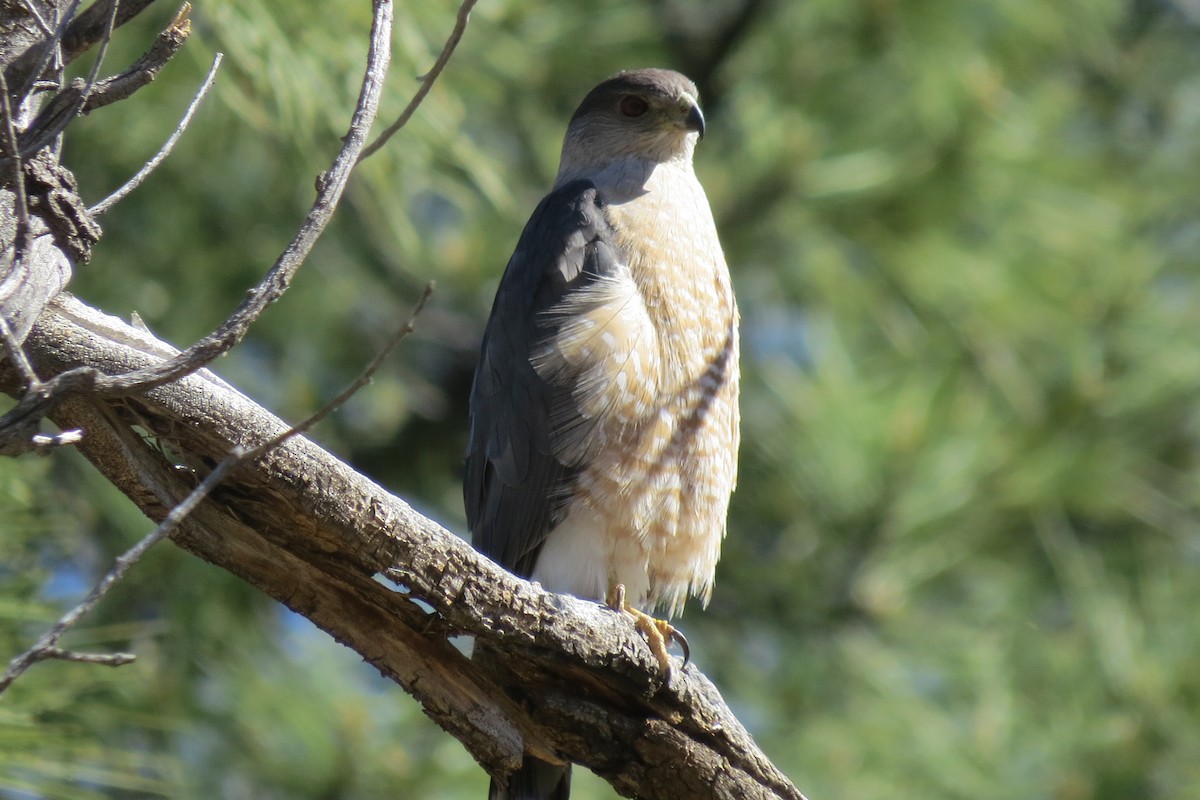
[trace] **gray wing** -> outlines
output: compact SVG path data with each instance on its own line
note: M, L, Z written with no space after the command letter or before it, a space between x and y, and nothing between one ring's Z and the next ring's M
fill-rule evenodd
M578 181L562 186L543 199L528 222L501 280L484 336L470 399L470 427L465 467L464 496L467 518L474 546L513 572L526 577L532 573L538 554L570 494L580 467L565 465L553 455L551 418L561 421L564 408L574 402L569 379L554 384L538 376L529 358L537 344L554 334L558 323L546 311L568 294L617 269L619 263L611 228L604 217L595 188L589 181Z

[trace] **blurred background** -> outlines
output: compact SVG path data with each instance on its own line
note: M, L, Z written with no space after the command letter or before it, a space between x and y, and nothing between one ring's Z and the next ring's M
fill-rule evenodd
M696 659L781 769L811 798L1200 799L1200 5L1194 0L702 0L604 0L589 4L482 0L455 58L409 127L358 171L334 224L286 296L216 370L285 419L300 420L344 386L406 315L429 279L439 286L417 329L371 385L313 434L321 443L452 529L465 531L459 485L469 383L493 291L528 214L550 185L566 120L585 91L614 70L652 65L679 68L698 82L710 126L696 158L730 261L744 316L742 472L712 603L682 617ZM325 635L226 574L164 544L151 553L67 643L77 648L133 650L139 661L118 670L55 662L34 667L0 702L0 798L483 798L487 781L458 743L425 720L415 702ZM264 0L196 2L193 39L151 87L70 127L64 156L89 203L105 197L151 156L174 127L217 50L228 55L214 91L166 165L102 221L106 234L70 288L89 303L126 318L135 310L158 335L184 346L220 323L289 241L346 127L364 64L370 5ZM74 453L0 461L0 662L26 647L151 525ZM383 120L401 110L452 28L455 2L400 3ZM143 50L176 10L159 3L118 33L106 63L114 73ZM579 771L577 798L611 798L607 784Z

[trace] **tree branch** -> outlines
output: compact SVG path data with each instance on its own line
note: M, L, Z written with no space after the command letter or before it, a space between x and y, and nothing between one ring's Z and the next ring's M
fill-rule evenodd
M240 342L252 324L268 306L282 296L330 220L344 191L375 117L390 56L392 4L389 0L375 0L375 13L373 18L367 64L356 107L342 145L330 168L319 181L317 196L297 233L258 286L248 292L246 299L217 330L192 345L170 362L157 364L142 371L120 374L110 373L94 377L95 391L116 396L134 394L171 382L208 364Z
M75 12L80 0L72 0L62 17L57 30L50 28L47 22L33 11L33 5L28 3L22 5L37 22L39 29L48 36L41 44L29 48L4 69L10 86L28 88L43 72L50 63L55 50L61 48L63 63L70 63L101 39L107 26L111 5L103 0L97 1L76 16ZM122 0L115 21L116 28L122 26L151 4L154 0Z
M132 177L103 200L87 209L94 216L101 216L134 190L169 156L178 140L189 124L196 110L212 86L223 58L223 53L217 53L201 86L197 91L176 128L156 154Z
M0 694L33 665L43 660L54 659L118 666L133 662L135 656L128 654L87 654L64 650L57 646L63 635L94 609L97 605L151 547L171 534L226 477L243 464L251 462L279 446L289 439L308 430L341 406L368 383L383 362L405 337L413 331L416 318L430 297L433 287L431 283L426 288L411 316L383 346L356 380L319 410L304 421L251 448L235 446L216 467L181 501L175 505L155 529L117 559L110 569L84 600L66 614L28 650L14 658L0 677ZM24 391L38 382L21 349L17 347L21 363L18 368ZM7 326L0 318L0 332L8 336Z
M645 641L625 618L597 604L547 592L506 572L462 541L306 439L296 437L230 477L171 536L183 548L238 575L317 624L403 686L434 721L462 741L475 758L494 774L510 772L525 752L585 764L626 795L650 798L803 798L790 782L772 765L694 665L675 670L664 685ZM152 518L160 521L194 486L195 479L180 471L133 429L134 423L169 442L202 474L232 448L270 439L288 427L205 370L135 398L73 397L52 413L57 424L89 431L80 451ZM106 373L143 369L172 356L173 350L145 333L62 295L32 330L25 347L40 375L52 375L84 365ZM457 634L485 640L506 659L493 667L467 659L449 640ZM10 368L0 375L0 387L10 391L20 380Z
M457 13L455 25L433 67L421 79L422 83L408 104L395 121L384 130L377 139L364 149L359 160L367 158L382 148L391 137L406 125L448 63L464 33L472 10L478 0L463 0Z
M10 262L18 268L31 249L31 228L26 189L24 179L24 157L20 148L12 112L8 84L0 71L0 121L3 127L3 137L0 141L3 145L3 154L10 163L16 218L16 228L13 240L13 254Z
M24 156L31 156L39 150L51 144L80 112L91 95L110 42L119 6L119 0L111 0L110 11L100 46L86 80L80 85L72 87L76 89L70 102L57 104L52 101L46 108L50 115L40 114L21 137L20 153ZM62 98L64 93L60 93L55 100Z
M189 15L191 8L190 3L184 3L174 19L157 37L149 49L125 70L115 76L96 82L94 73L100 62L107 39L103 41L89 80L75 79L50 99L21 136L21 153L28 155L46 145L77 116L85 115L99 108L128 98L137 90L151 82L189 38L191 30ZM110 21L117 18L110 15Z
M240 447L232 452L185 498L174 507L153 531L116 559L115 563L83 601L69 611L29 649L12 659L0 678L0 694L34 664L50 659L103 663L112 666L130 663L136 658L129 654L94 655L77 653L61 649L58 644L64 634L95 608L98 604L151 547L163 539L183 521L226 475L242 462L245 454Z
M142 371L123 373L101 373L85 368L63 373L32 387L0 421L0 453L16 453L28 447L26 433L57 404L73 393L85 392L116 396L137 394L178 379L203 367L235 346L266 308L282 296L330 220L349 180L376 114L390 55L392 20L392 0L375 0L367 63L356 107L342 145L329 170L321 177L316 198L298 231L260 283L248 292L245 300L220 327L169 360L156 363ZM24 264L18 264L11 272L24 273Z
M104 37L110 5L103 2L96 2L77 15L70 21L62 38L61 44L65 63L71 63L80 55ZM154 0L121 0L115 20L116 27L120 27L135 17L151 4Z

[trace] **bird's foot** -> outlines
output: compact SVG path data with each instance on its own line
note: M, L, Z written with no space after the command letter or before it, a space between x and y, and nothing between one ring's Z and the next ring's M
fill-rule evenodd
M664 620L658 619L627 604L625 586L617 583L609 594L606 604L613 610L630 615L633 619L636 627L646 640L659 666L660 676L669 676L671 668L668 646L672 643L678 644L683 652L683 667L690 661L690 649L686 639L680 631Z

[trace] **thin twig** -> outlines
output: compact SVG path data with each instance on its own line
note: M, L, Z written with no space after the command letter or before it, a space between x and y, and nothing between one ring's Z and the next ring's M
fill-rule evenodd
M129 653L113 653L103 654L64 650L60 648L48 648L46 658L82 663L96 664L113 667L122 666L136 660L136 656Z
M430 282L407 320L375 355L364 370L350 385L308 418L253 448L236 445L208 476L172 509L155 529L114 561L113 565L82 602L69 611L30 648L13 658L0 678L0 694L33 665L42 661L55 659L118 666L132 662L136 657L125 653L103 654L80 653L61 649L58 644L63 635L94 609L109 591L150 548L171 534L225 478L239 466L253 461L280 446L289 439L305 432L339 408L365 386L384 361L407 335L414 330L415 322L432 293L434 286Z
M464 0L458 11L455 25L432 69L423 77L421 85L399 117L370 145L366 147L359 158L360 161L374 154L397 132L407 123L426 96L445 67L465 32L470 13L478 0Z
M31 47L5 67L6 75L11 85L21 85L25 87L24 97L35 86L40 90L48 87L40 85L41 74L49 60L45 55L61 54L61 64L70 64L99 40L103 33L108 15L108 5L98 0L77 15L73 14L76 2L63 19L62 30L55 34L58 19L56 7L56 26L38 24L47 35L51 47L49 51L42 47ZM122 0L116 23L117 28L124 25L148 7L155 0ZM50 82L49 88L60 89L60 81ZM33 5L27 0L22 0L26 7Z
M36 451L43 453L56 448L78 444L85 438L81 429L72 429L56 434L47 434L39 433L32 436L31 441Z
M86 115L103 106L126 99L137 90L151 82L180 49L191 35L190 3L184 2L172 20L158 35L146 52L121 73L98 82L86 100L80 113Z
M243 450L237 447L182 501L171 509L167 516L153 531L116 559L112 567L82 602L68 612L29 649L12 659L0 679L0 694L33 665L41 661L58 658L58 643L62 636L83 617L92 611L114 585L120 581L131 566L135 563L155 544L170 534L242 459ZM124 663L132 659L131 655Z
M16 404L0 417L0 455L19 455L29 451L27 444L37 434L40 421L50 413L57 403L67 396L88 392L100 373L96 369L90 367L73 369L39 385L36 391L26 390Z
M28 205L25 191L24 164L20 152L10 104L8 86L3 70L0 70L0 113L3 117L4 149L12 161L14 201L16 209L17 220L13 243L14 251L12 269L18 269L25 255L29 250L32 244Z
M121 0L112 0L109 15L106 21L103 35L100 41L100 46L89 73L82 99L79 104L80 109L91 91L95 83L112 37Z
M101 3L97 2L80 13L72 19L61 38L64 61L69 64L94 44L103 33L104 21ZM117 28L124 25L151 4L155 0L122 0L121 9L116 19Z
M197 371L234 347L267 307L282 296L330 220L339 202L375 117L389 60L392 22L392 0L374 0L374 11L367 65L348 133L342 139L343 145L319 185L317 197L296 235L260 283L248 292L245 300L220 327L177 355L153 366L116 376L108 376L91 367L76 367L44 382L43 389L36 397L26 396L0 420L0 431L7 425L44 416L65 397L78 392L91 392L103 397L120 397L146 392Z
M158 73L174 56L190 36L190 3L184 3L172 21L156 38L148 50L120 74L89 84L78 77L62 88L41 108L36 117L19 136L22 154L35 152L48 144L67 125L78 116L84 116L101 107L126 99L139 89L155 79ZM57 88L57 84L42 82L52 88Z
M19 96L23 98L27 96L34 82L40 78L42 73L56 53L67 26L73 18L81 0L72 0L70 5L62 16L57 18L53 34L46 41L41 50L34 68L27 76Z
M342 405L370 381L376 371L404 338L414 330L415 322L435 289L435 284L431 281L426 286L417 304L407 320L389 339L359 376L340 393L323 407L304 421L286 432L266 442L250 452L251 457L256 457L264 452L277 446L290 437L300 433L304 433Z
M47 36L53 35L53 30L41 15L35 4L27 0L22 0L21 5L37 23L40 30Z
M147 391L200 369L228 351L244 337L250 326L268 306L282 296L330 220L340 200L376 115L389 60L392 13L392 0L376 0L367 66L349 130L342 140L342 146L320 184L318 195L294 238L259 284L248 292L245 300L220 327L173 358L159 365L119 376L97 376L94 390L106 397L126 396Z
M99 50L94 60L83 88L73 102L65 105L50 104L57 111L52 119L47 119L45 112L30 126L31 132L36 131L35 135L26 138L21 151L23 156L31 155L49 144L79 115L92 91L101 66L111 40L119 6L119 0L112 0L109 14Z
M28 393L37 391L42 385L24 350L18 341L7 321L0 314L0 341L9 360L15 364L23 380L23 392Z
M196 110L211 88L215 80L216 74L223 58L223 53L217 53L203 83L192 100L174 131L153 158L148 161L138 172L123 185L103 200L88 209L89 213L94 216L101 216L135 189L169 156L180 137L189 124Z

